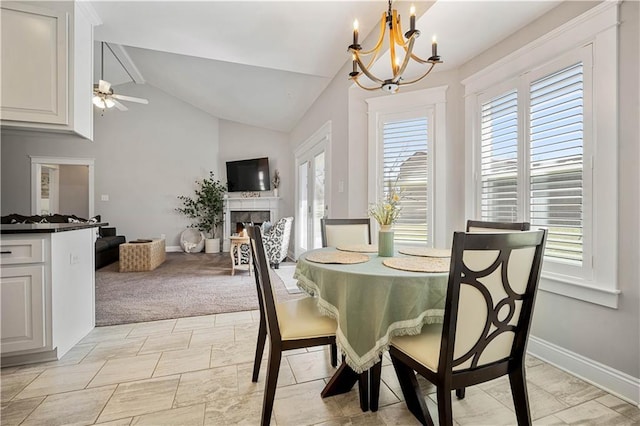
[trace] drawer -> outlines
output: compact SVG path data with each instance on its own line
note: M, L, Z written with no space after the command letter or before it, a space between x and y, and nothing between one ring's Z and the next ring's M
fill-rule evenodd
M2 239L0 242L0 265L7 265L16 264L37 263L44 262L44 239L32 239L12 240Z

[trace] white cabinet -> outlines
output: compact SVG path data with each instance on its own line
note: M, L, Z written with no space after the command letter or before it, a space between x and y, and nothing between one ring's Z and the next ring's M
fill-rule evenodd
M3 267L0 277L2 319L1 332L1 349L2 353L28 350L46 347L45 328L45 294L44 265L31 265L27 266Z
M2 128L63 132L72 132L89 139L93 138L93 113L91 105L93 69L93 26L77 2L57 2L53 3L31 2L2 2L1 25L1 57L2 71L1 76L2 96L0 102Z
M27 238L5 239L0 240L0 265L2 265L0 273L1 322L1 353L31 350L47 347L46 334L46 282L47 271L45 271L45 239L34 237Z
M95 326L95 294L94 249L95 233L93 227L71 231L30 234L3 234L0 240L0 267L1 326L0 341L3 366L58 359L76 344Z

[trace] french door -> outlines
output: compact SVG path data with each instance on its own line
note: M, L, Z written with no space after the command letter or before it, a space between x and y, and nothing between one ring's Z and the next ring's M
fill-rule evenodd
M326 216L327 206L325 188L329 188L326 181L328 177L327 164L328 133L303 143L302 149L296 151L296 238L295 254L296 258L305 251L321 247L321 227L320 220Z

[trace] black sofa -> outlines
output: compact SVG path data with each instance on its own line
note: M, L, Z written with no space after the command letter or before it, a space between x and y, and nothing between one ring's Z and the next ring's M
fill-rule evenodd
M95 243L95 269L101 268L119 260L119 245L126 242L126 238L123 235L117 236L115 227L99 227L98 237ZM15 214L0 217L2 224L32 223L72 223L91 222L98 223L102 221L99 215L88 220L72 215L62 215L58 214L50 215L42 215L26 216Z

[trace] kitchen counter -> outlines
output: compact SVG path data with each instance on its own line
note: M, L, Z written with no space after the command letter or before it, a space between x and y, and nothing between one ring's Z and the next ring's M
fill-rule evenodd
M4 224L0 225L0 234L19 234L52 233L70 231L82 229L102 227L110 225L106 222L98 222L96 223L54 223L16 224Z

